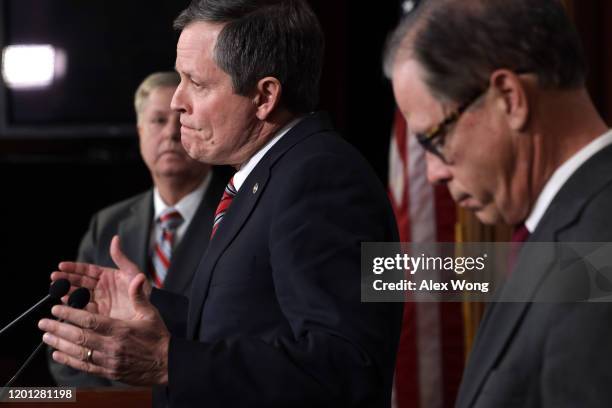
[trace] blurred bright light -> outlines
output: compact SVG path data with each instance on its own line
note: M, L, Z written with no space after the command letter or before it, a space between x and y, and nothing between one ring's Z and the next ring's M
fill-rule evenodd
M52 84L54 77L60 77L65 73L66 65L66 60L65 55L61 50L57 50L50 45L11 45L4 48L2 55L2 74L4 81L8 87L16 89L32 89L48 87Z
M402 9L404 14L408 14L409 13L415 8L416 4L416 0L404 0L402 4Z

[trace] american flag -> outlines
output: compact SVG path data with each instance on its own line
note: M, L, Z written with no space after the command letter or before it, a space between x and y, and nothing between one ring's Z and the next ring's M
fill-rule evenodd
M461 303L425 303L405 302L404 319L397 359L393 397L393 408L451 408L454 404L464 365L464 341L462 309ZM408 137L406 123L400 113L396 111L392 135L389 163L389 193L395 213L402 242L426 243L437 242L453 242L455 236L456 208L445 186L432 186L427 182L426 175L425 153L414 137Z

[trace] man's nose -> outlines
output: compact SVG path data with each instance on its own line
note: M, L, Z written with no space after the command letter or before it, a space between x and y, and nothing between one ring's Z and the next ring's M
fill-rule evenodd
M431 184L448 183L452 178L452 173L449 166L445 163L437 156L427 151L425 155L426 159L427 171L427 176L428 180Z
M181 81L177 87L173 95L170 106L172 110L180 113L184 113L188 111L188 105L185 97L185 93L182 86L183 82Z
M175 141L180 141L180 126L181 128L180 121L180 117L177 113L176 115L172 115L169 119L166 128L166 132L168 137Z

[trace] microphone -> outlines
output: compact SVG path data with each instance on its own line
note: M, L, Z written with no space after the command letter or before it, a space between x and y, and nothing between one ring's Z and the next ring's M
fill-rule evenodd
M52 283L49 289L49 294L42 299L33 306L10 323L2 329L0 331L0 335L7 331L15 324L35 310L41 305L50 299L57 300L61 299L65 295L67 294L70 288L70 282L66 279L60 279Z
M89 290L83 287L80 287L73 292L70 296L68 300L68 306L78 309L82 309L89 303L90 299L90 294Z
M90 297L90 293L88 289L82 287L75 290L69 297L68 301L68 305L73 308L82 309L89 303ZM44 342L41 342L34 350L15 374L4 387L5 389L11 386L13 383L23 371L28 366L40 349L44 346ZM2 401L4 395L0 395L0 401ZM63 279L67 282L69 281Z

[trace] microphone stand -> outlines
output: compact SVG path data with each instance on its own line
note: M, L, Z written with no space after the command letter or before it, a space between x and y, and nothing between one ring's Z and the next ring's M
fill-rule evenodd
M23 318L36 309L45 302L49 300L52 297L49 295L47 295L37 303L19 316L10 323L0 330L0 334L1 336L4 332L9 330L9 329Z

